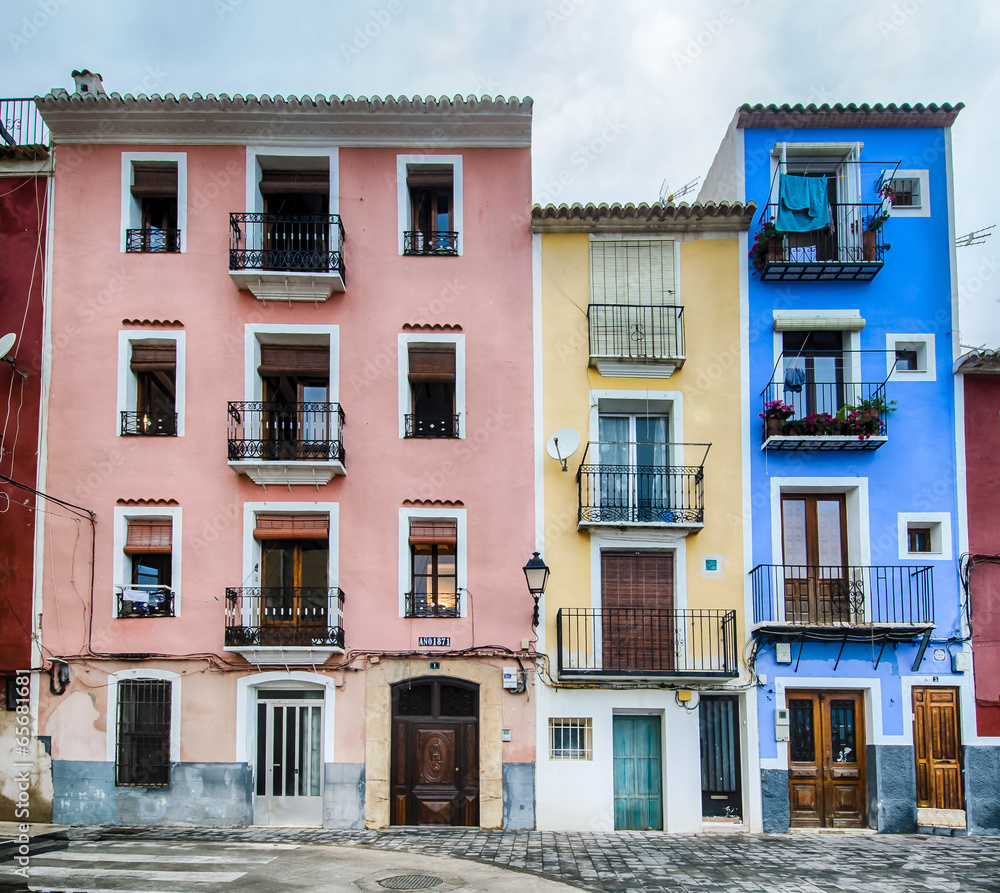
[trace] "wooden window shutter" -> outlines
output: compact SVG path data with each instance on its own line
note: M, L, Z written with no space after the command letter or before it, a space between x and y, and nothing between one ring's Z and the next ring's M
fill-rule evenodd
M124 550L125 554L148 554L153 553L170 554L172 549L172 521L166 520L129 519L128 524L127 536Z
M329 540L329 515L278 515L258 514L256 518L256 525L253 537L258 540L291 539L310 539Z
M176 366L176 345L158 346L139 344L132 344L130 366L132 372L174 371Z
M676 304L676 293L674 263L674 242L666 240L627 241L611 240L595 240L590 243L591 249L591 304L646 305L661 306Z
M261 345L261 364L258 371L263 376L271 376L290 375L303 377L312 376L325 378L329 376L329 348L325 346L305 346Z
M260 191L262 195L291 193L296 194L316 194L327 195L329 191L329 172L325 170L321 171L310 170L306 171L265 170L261 172Z
M435 188L451 188L453 184L453 167L449 165L425 165L417 167L410 166L407 170L407 187L428 189Z
M612 608L616 607L673 609L674 554L670 550L645 552L626 552L604 551L601 555L602 571L601 586L603 607Z
M411 545L446 545L457 549L457 525L455 521L449 520L425 519L411 519L410 524L409 541Z
M131 190L133 196L137 198L168 197L176 197L178 175L176 165L167 166L161 165L147 167L136 163L133 167L132 175L133 179Z
M454 344L440 347L424 347L410 346L409 351L409 372L408 377L410 382L455 382L456 375L455 371L456 365Z

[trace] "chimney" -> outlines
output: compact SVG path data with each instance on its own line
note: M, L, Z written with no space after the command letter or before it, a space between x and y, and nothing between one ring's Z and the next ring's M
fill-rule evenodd
M74 70L72 74L75 84L75 93L81 95L93 94L102 95L107 95L103 85L103 79L99 73L92 73L86 69L81 71Z

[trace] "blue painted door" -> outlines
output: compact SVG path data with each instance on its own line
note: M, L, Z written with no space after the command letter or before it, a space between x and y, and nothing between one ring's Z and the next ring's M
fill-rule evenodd
M613 721L614 804L615 830L663 830L661 736L661 724L659 716L614 716Z

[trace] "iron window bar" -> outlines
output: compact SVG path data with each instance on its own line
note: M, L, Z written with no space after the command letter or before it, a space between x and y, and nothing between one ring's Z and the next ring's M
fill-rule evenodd
M459 235L459 231L430 231L408 230L404 232L404 255L425 255L456 256L458 252L457 240Z
M647 362L684 360L685 354L683 306L678 305L592 304L587 309L590 357Z
M121 436L177 436L177 413L143 412L121 411Z
M343 255L345 233L340 215L289 215L269 213L234 213L230 213L229 269L321 273L338 273L346 282L346 274Z
M343 649L345 638L343 620L344 592L336 587L244 587L226 589L226 612L225 643L226 647L314 647Z
M117 717L116 786L168 787L170 770L171 690L171 682L162 680L134 679L117 682Z
M255 459L270 461L345 461L345 452L342 440L345 416L340 404L319 402L282 403L258 401L246 401L228 403L228 461Z
M405 593L404 617L409 618L456 618L461 616L460 607L460 590L454 594L454 604L445 605L435 601L432 593L419 593L412 591ZM438 599L442 598L439 593Z
M154 584L130 584L117 587L117 617L174 617L174 602L175 594L170 587Z
M405 415L405 438L459 438L459 426L460 418L459 414L445 414L411 413Z
M181 231L177 229L139 228L139 229L126 229L126 253L176 253L181 251Z

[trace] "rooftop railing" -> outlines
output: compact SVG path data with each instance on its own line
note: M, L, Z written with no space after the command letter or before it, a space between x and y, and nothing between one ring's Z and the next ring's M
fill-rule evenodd
M8 98L0 100L0 146L16 147L35 146L49 147L50 142L49 131L32 98Z

